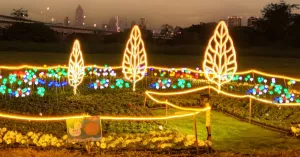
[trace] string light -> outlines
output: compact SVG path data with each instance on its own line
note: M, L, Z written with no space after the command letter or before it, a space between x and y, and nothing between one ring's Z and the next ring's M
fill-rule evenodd
M243 75L251 73L256 74L262 75L267 77L271 77L273 78L291 80L295 81L300 82L300 78L295 78L277 74L274 74L268 73L254 69L249 69L251 70L242 71L234 73L237 75ZM0 69L13 70L27 69L31 69L46 70L50 68L53 69L60 68L67 69L69 68L65 66L67 65L62 66L58 65L59 66L46 66L48 65L42 66L23 65L17 66L7 66L3 65L5 66L0 66ZM158 70L161 69L169 69L166 71L171 71L180 70L183 68L173 68L154 66L148 66ZM200 74L204 74L205 72L192 69L188 68L185 69L191 72ZM103 69L105 67L103 66L91 65L87 65L86 68L89 67L94 67L99 69ZM111 68L116 70L118 69L122 69L122 66L111 66ZM253 78L251 78L251 79L253 82ZM2 77L1 75L0 77Z
M126 46L124 53L123 61L122 66L122 71L126 79L131 81L133 84L133 91L135 91L136 83L137 82L142 79L147 71L147 58L146 51L144 47L144 43L142 39L141 32L138 26L134 26L131 32L131 34Z
M268 104L274 105L291 106L300 106L300 102L292 103L291 102L283 104L278 104L271 102L273 101L263 99L261 98L255 97L251 95L241 95L228 93L224 91L218 89L212 86L205 86L201 87L188 90L175 92L162 92L148 91L144 92L149 96L150 96L149 98L155 101L159 101L152 96L150 95L167 96L171 96L187 94L191 93L205 90L210 89L220 93L221 94L231 97L236 98L250 98L257 101ZM182 108L180 109L184 110L186 109Z
M69 119L76 119L88 117L92 117L90 115L86 115L68 116L62 116L58 117L58 116L47 117L43 117L39 116L40 117L34 116L26 116L22 115L10 114L0 112L0 117L10 119L20 120L37 121L61 121ZM194 112L190 113L177 115L167 116L148 117L125 117L107 116L100 116L100 119L105 120L125 120L140 121L159 120L163 120L179 118L190 116L200 113L201 112Z

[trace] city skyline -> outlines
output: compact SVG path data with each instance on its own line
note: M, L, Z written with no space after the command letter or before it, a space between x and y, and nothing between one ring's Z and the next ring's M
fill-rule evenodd
M247 18L253 16L261 16L260 10L266 5L271 2L277 2L280 0L251 0L241 3L236 3L240 0L228 0L224 2L221 0L212 0L208 2L205 0L197 0L179 1L167 0L163 1L157 0L144 0L142 4L137 0L127 0L126 2L122 0L88 0L84 2L79 0L67 0L63 1L55 0L43 0L39 1L31 0L26 0L26 4L23 0L12 0L0 2L0 14L9 15L12 11L12 9L17 9L22 7L28 10L30 19L42 21L44 16L41 13L41 11L47 12L46 21L50 21L52 17L57 22L63 23L65 17L69 17L71 24L75 24L75 12L78 5L81 5L84 11L86 24L90 26L97 24L97 26L101 26L103 24L107 24L112 16L119 16L126 17L130 21L139 21L140 18L147 18L147 24L152 28L158 28L163 24L170 24L174 26L180 26L184 27L203 22L219 21L221 19L227 19L228 16L241 16L243 19L242 25L247 25ZM285 0L289 3L296 3L300 0ZM47 7L51 8L47 11Z

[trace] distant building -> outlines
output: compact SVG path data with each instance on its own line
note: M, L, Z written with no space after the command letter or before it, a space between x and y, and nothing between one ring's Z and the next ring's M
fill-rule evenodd
M231 27L237 27L242 26L242 17L234 16L230 16L232 17L228 17L228 26Z
M136 24L136 22L135 21L131 21L131 28L135 26Z
M65 17L64 22L64 26L69 26L70 22L68 17Z
M146 29L147 28L146 23L146 19L145 18L141 18L140 21L140 26L139 24L140 28L141 29Z
M255 27L257 20L258 22L258 17L249 17L248 20L247 26L250 27Z
M119 17L120 16L114 16L116 17L112 17L109 22L108 26L108 30L113 31L120 32Z
M81 28L84 24L84 12L81 6L82 5L79 5L76 10L75 21L75 26L80 26Z
M125 17L119 17L118 19L119 21L118 22L120 31L122 32L126 29L128 28L127 22L127 18Z

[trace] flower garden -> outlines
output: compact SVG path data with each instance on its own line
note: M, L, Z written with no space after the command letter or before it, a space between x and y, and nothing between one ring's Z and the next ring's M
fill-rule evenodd
M77 149L84 149L98 152L127 149L132 150L190 150L198 148L204 149L213 147L210 135L210 111L215 109L225 111L233 115L283 129L293 131L297 137L300 133L297 123L300 123L299 113L300 97L300 90L298 84L300 79L270 74L254 70L238 72L234 47L226 26L221 22L216 29L207 49L203 66L192 69L188 68L175 68L159 67L148 65L146 52L138 27L134 27L125 49L122 66L108 66L84 65L84 55L81 51L79 41L75 41L68 65L52 66L0 66L1 71L0 80L0 115L1 119L0 143L6 147L18 146L23 147L59 147ZM208 138L204 139L197 139L197 134L193 135L184 134L168 126L167 120L185 117L190 117L205 113ZM82 127L85 123L75 119L85 119L89 121L93 117L97 117L101 120L88 129L88 123ZM162 108L166 110L166 115L156 115L151 112L157 108ZM178 114L171 115L167 113L169 108L178 109ZM203 100L201 94L209 94L209 100ZM71 129L67 120L75 120ZM75 141L70 141L71 136L77 137Z

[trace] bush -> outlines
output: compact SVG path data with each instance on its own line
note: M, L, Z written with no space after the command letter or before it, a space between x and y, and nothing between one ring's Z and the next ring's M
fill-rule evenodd
M23 41L42 42L51 42L59 40L55 32L47 26L41 23L16 23L6 29L3 33L3 37L1 37L5 40L16 40Z

